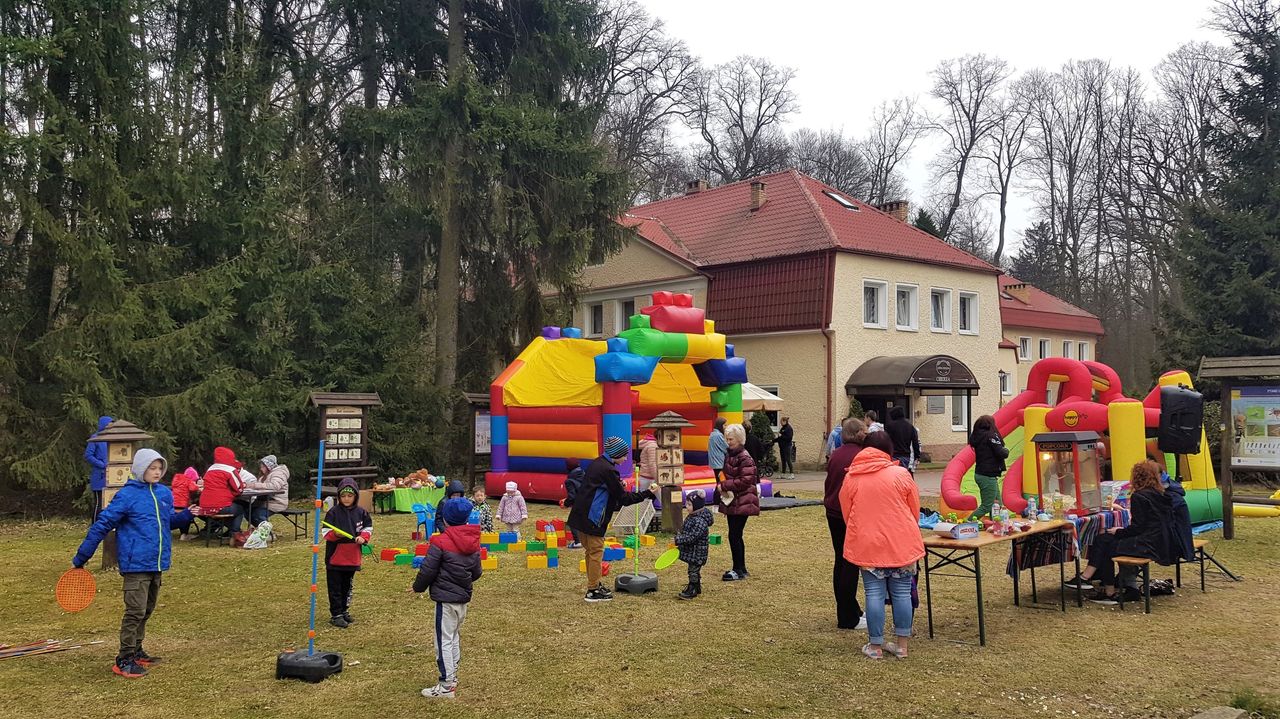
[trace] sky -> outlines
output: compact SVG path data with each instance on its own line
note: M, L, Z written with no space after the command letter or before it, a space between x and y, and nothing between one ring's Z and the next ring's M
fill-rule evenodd
M1035 68L1054 69L1071 59L1103 58L1118 67L1133 67L1150 77L1151 69L1178 46L1191 41L1223 42L1219 34L1205 25L1211 17L1212 0L1079 0L1051 3L1028 0L902 0L870 3L863 0L639 0L652 15L664 21L669 34L683 40L706 64L717 64L743 54L763 56L797 71L794 87L801 106L788 128L841 129L848 135L863 136L875 105L900 95L915 96L927 105L931 70L942 60L979 52L1006 59L1017 72ZM928 196L930 185L928 162L936 153L937 142L919 142L904 170L911 188L913 209ZM1021 195L1011 200L1010 239L1014 247L1029 218L1030 200Z

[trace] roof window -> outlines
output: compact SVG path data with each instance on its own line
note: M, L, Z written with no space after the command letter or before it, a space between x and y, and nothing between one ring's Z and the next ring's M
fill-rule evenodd
M825 191L822 193L829 197L845 208L854 211L860 211L857 205L852 201L832 191Z

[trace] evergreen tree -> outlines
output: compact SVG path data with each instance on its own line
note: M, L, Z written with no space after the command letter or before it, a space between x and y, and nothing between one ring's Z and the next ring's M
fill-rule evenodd
M1220 95L1222 110L1230 120L1210 130L1208 144L1216 156L1217 172L1205 197L1189 206L1181 255L1176 267L1184 306L1167 312L1166 353L1178 366L1195 367L1201 356L1267 355L1280 353L1280 19L1273 0L1236 0L1221 7L1220 19L1229 33L1236 58Z
M915 227L941 239L942 236L931 214L927 211L923 209L919 209L912 223Z
M760 463L762 471L766 470L771 473L778 471L779 461L775 453L775 436L768 413L761 411L756 411L751 414L748 429L749 433L757 438L765 448L764 455Z

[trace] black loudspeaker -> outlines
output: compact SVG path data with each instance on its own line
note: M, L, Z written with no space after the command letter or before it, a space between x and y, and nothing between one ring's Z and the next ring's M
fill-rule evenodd
M1204 400L1201 394L1184 387L1166 386L1161 388L1161 409L1158 439L1158 447L1161 452L1186 455L1199 453L1203 426L1203 414Z

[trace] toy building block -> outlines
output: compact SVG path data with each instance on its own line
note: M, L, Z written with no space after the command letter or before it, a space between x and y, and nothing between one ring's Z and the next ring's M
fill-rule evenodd
M409 537L411 541L421 541L423 538L422 533L418 531L411 532Z
M655 546L656 542L656 538L652 535L645 534L640 536L640 540L641 546Z
M579 562L579 572L586 574L586 560L582 558Z
M603 557L604 561L613 561L624 560L626 557L626 550L620 547L618 548L606 548L603 553Z
M499 543L510 544L518 541L518 534L514 532L500 532L498 541Z
M708 538L708 543L711 545L722 545L722 535L716 534L710 534Z
M617 544L619 540L615 537L611 536L604 537L604 541L606 546L610 544Z
M545 541L547 535L545 531L541 530L538 530L534 532L535 540L541 541Z
M557 548L549 547L546 551L547 556L551 558L557 558L559 551Z
M430 545L427 543L420 543L415 546L414 554L417 556L425 556L427 553Z
M507 552L509 545L502 543L490 545L489 550L492 552L498 553Z
M631 535L624 538L622 543L624 547L632 548L633 549L638 546L638 537L635 535Z
M411 566L415 569L419 569L425 560L425 556L419 556L415 555L412 559Z
M397 555L407 552L403 549L393 548L383 548L380 553L380 559L383 561L394 561Z
M552 519L551 522L555 528L556 532L563 532L565 529L565 524L563 520L559 519Z
M624 549L626 559L632 559L635 554L635 549L629 547Z
M488 549L482 546L480 550L481 559L482 561L488 559Z
M545 554L531 554L526 556L526 567L529 569L548 568L548 560Z
M558 568L558 557L549 555L546 558L546 564L547 568Z
M527 551L527 542L521 541L508 544L508 551L513 552L523 552Z
M480 538L480 542L483 544L496 544L500 542L500 535L495 532L487 532L485 533L481 533Z
M532 542L526 542L526 548L528 552L545 552L547 548L546 542L542 541L534 541Z
M601 563L601 572L602 576L608 576L610 569L610 563L606 561Z
M406 552L395 555L394 560L394 564L398 566L403 565L411 565L415 556Z
M361 545L361 552L363 556L372 556L373 552L373 548L370 544Z
M498 567L498 557L490 557L482 560L481 562L483 570L496 570Z

